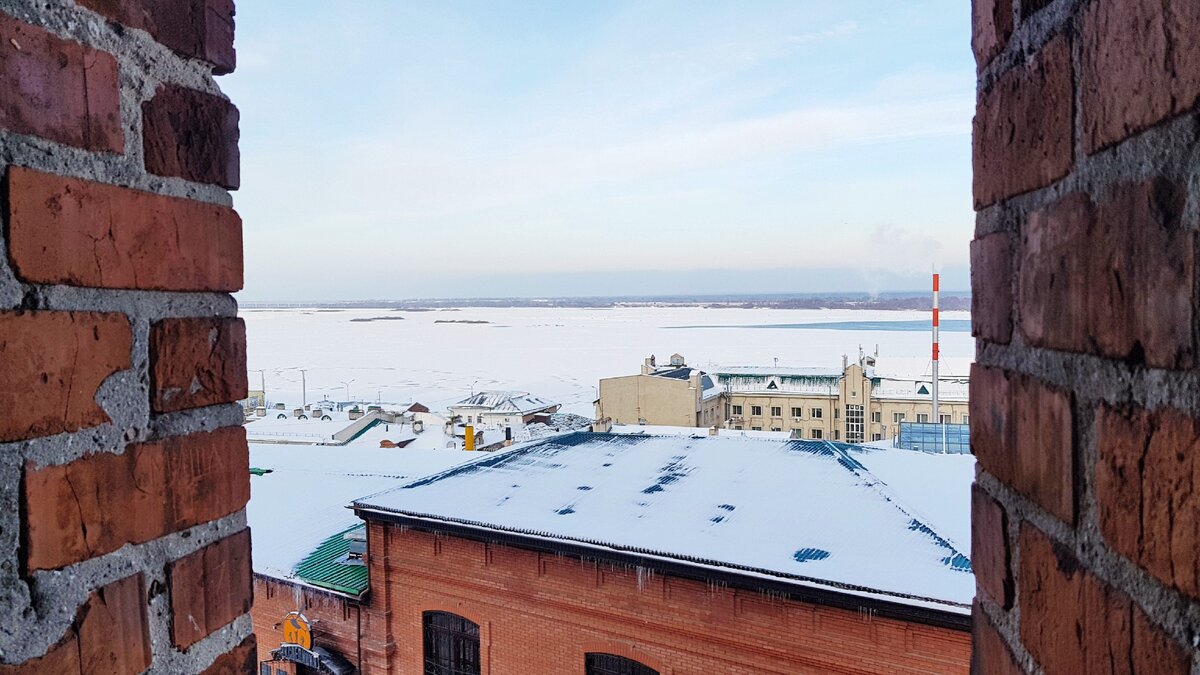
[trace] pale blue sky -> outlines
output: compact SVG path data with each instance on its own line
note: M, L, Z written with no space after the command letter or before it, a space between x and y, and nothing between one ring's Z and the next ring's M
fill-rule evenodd
M667 2L357 0L350 2L241 2L237 16L238 70L220 83L241 109L243 187L234 198L245 223L247 300L524 295L601 295L611 293L894 290L923 287L931 264L945 267L950 287L966 287L967 243L971 237L970 134L975 74L969 46L969 3L958 0Z

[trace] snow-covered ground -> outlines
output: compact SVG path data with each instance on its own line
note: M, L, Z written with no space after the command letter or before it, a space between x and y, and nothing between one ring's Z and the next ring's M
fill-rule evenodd
M929 368L930 336L925 331L759 328L763 325L928 320L928 312L910 311L723 309L692 307L630 307L609 309L545 308L463 308L457 311L401 312L382 309L354 310L242 310L248 330L250 387L259 388L261 368L270 400L301 401L301 368L307 369L307 401L360 399L399 403L420 401L436 412L480 389L517 389L563 403L563 411L592 416L599 378L637 373L644 358L653 353L664 359L676 351L686 356L690 364L705 369L733 365L774 365L840 367L843 353L856 358L860 346L869 353L880 348L880 374L921 374ZM968 332L941 332L942 375L966 375L974 353L974 341ZM943 312L943 323L970 316L964 312ZM362 321L375 317L399 317L404 320ZM454 320L489 323L435 323Z

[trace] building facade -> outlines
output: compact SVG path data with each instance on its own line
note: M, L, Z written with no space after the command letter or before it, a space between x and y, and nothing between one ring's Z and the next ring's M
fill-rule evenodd
M680 366L657 368L653 356L647 359L640 374L602 379L596 407L596 419L610 419L612 423L706 427L719 426L733 429L789 432L796 438L829 440L858 443L895 439L901 422L969 424L968 377L944 376L939 378L939 419L933 419L931 377L900 378L877 375L873 358L865 355L856 362L844 362L842 369L767 367L728 367L707 374L691 368L685 370L702 378L693 382L679 379Z
M666 366L659 366L654 355L644 361L640 374L601 379L599 385L599 398L595 403L597 420L610 420L614 424L637 424L706 427L723 425L727 418L725 400L719 387L710 375L698 369L687 366L683 356L674 353Z
M434 672L423 668L438 634L467 653L460 670L482 674L521 673L657 673L661 675L881 673L967 673L971 642L966 626L949 627L794 599L754 589L660 573L648 567L569 556L473 537L373 520L369 526L372 591L364 600L274 579L256 578L253 615L262 675L299 675L335 671L334 663L350 662L363 675ZM299 611L311 624L313 654L336 654L335 660L318 657L318 668L297 663L284 634L286 618ZM441 631L434 621L458 618L458 631ZM602 670L605 661L629 668ZM637 671L627 660L651 669Z
M796 438L833 440L856 443L895 439L901 422L964 424L969 422L968 397L968 377L939 377L939 420L932 419L932 378L912 378L884 377L876 374L873 359L865 357L857 362L847 362L842 369L732 367L713 373L729 402L728 427L737 429L791 432Z

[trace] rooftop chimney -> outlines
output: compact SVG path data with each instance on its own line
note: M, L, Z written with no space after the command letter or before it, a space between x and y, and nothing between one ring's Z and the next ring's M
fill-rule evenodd
M938 338L939 322L939 274L935 273L932 276L932 288L933 292L932 301L932 421L940 424L939 405L939 342Z

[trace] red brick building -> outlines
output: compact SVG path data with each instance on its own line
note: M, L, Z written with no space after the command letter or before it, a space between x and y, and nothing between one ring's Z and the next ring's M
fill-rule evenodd
M884 493L861 461L867 453L834 444L736 438L640 437L579 433L490 456L354 503L367 524L369 589L357 598L352 588L332 589L327 568L313 559L295 582L257 576L253 614L263 673L342 672L345 663L363 673L663 673L966 673L971 651L969 607L974 584L966 559L928 523L908 516L895 493ZM285 647L288 613L303 612L313 635L310 651ZM815 514L808 506L837 494L843 514ZM734 480L735 467L761 467L762 474ZM798 547L791 542L811 536L824 547ZM773 495L783 498L790 508L777 512ZM800 479L793 494L775 488ZM561 525L535 532L534 521ZM639 510L645 514L640 525L626 518ZM606 543L595 537L611 525L610 535ZM340 560L338 552L324 551L327 560Z

